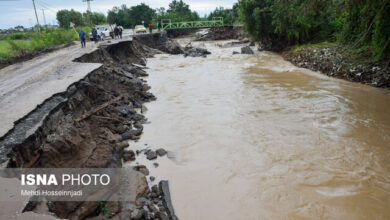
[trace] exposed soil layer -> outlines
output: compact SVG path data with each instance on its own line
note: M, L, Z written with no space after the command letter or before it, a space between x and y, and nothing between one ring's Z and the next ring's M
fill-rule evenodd
M75 43L73 42L71 43L70 43L53 47L38 51L27 52L22 54L15 57L10 58L5 60L0 60L0 69L16 63L26 61L34 58L43 54L44 54L60 49L70 46L74 45Z
M180 37L187 36L191 35L200 29L201 28L182 28L178 29L168 29L166 30L168 38L175 38Z
M136 140L141 136L143 127L142 123L146 122L145 117L137 112L136 108L142 108L142 103L156 99L149 91L149 86L139 77L148 75L140 66L147 64L145 57L152 57L156 51L141 44L137 41L123 41L118 43L104 46L93 52L76 59L75 62L94 62L103 63L102 67L88 74L85 78L69 87L66 92L54 95L23 118L16 122L14 128L0 139L1 152L0 157L1 163L6 163L7 167L44 168L109 168L122 166L121 158L128 139ZM107 202L106 207L110 214L109 218L126 216L135 217L142 219L150 216L164 219L168 215L167 211L168 207L163 205L164 195L158 192L152 192L149 188L144 174L140 173L137 189L137 198L145 198L142 204L138 202L134 205L122 202ZM59 218L82 219L98 216L98 204L94 202L52 202L44 203L30 202L23 211L32 211L39 212L41 206ZM152 203L161 204L161 209L145 209L143 205ZM141 209L145 210L138 213Z
M136 42L161 51L172 54L182 54L185 52L184 51L180 44L173 40L169 39L167 33L163 32L161 33L150 34L146 35L134 36L133 39Z
M321 49L309 48L304 48L293 52L285 53L285 58L300 67L307 68L316 71L320 71L326 75L344 79L351 81L365 83L377 87L383 87L390 88L390 68L384 63L374 63L370 64L352 60L350 55L343 53L341 48L335 46Z
M248 36L243 32L243 28L240 26L225 26L221 27L214 27L210 28L206 34L197 36L196 40L200 41L213 40L226 40L231 39L242 40L247 39Z

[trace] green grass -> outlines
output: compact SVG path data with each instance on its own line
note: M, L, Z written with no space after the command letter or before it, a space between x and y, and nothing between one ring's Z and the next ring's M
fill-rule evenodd
M8 59L19 54L18 53L15 49L14 51L13 48L10 43L6 40L1 40L0 43L0 59ZM19 43L17 41L13 41L17 44Z
M289 53L290 54L298 53L302 49L316 49L331 48L335 49L338 53L342 54L344 58L348 59L350 63L371 64L380 62L380 59L376 56L375 55L375 51L373 47L369 46L365 46L357 48L353 47L353 45L339 44L341 43L333 42L325 42L327 41L313 44L307 44L297 45L290 48Z
M10 57L11 56L13 56L13 52L10 45L6 42L8 41L3 40L1 41L0 42L0 59L6 59Z
M326 42L314 43L304 44L293 46L291 49L292 52L298 51L305 48L316 49L321 49L326 48L333 47L337 45L337 43L331 42L330 42L324 41Z
M68 30L60 29L55 30L42 33L42 39L40 38L39 33L34 33L27 35L23 35L17 36L14 34L8 36L6 40L0 40L0 59L7 59L30 52L44 50L44 49L78 40L78 34L72 29ZM88 34L91 28L88 27L84 27L85 32ZM18 40L24 36L28 37L28 40Z

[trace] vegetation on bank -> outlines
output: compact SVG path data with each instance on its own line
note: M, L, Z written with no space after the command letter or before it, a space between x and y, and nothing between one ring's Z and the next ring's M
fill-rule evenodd
M231 9L221 7L217 8L208 15L207 18L209 20L213 19L215 17L222 17L225 25L234 25L239 24L239 20L238 3L235 3Z
M6 36L8 37L3 36L0 42L0 59L7 59L24 54L35 51L39 51L59 45L69 43L78 40L78 34L72 29L66 30L61 28L54 30L44 30L42 33L42 39L40 38L39 33L17 33ZM91 30L89 27L82 28L87 32ZM78 27L77 31L80 29Z
M324 41L336 42L345 46L344 50L348 51L357 56L361 55L365 56L369 55L371 59L376 61L387 60L390 56L390 0L374 0L370 1L362 0L294 0L290 1L284 0L241 0L238 5L240 20L244 25L245 29L255 41L259 41L273 49L280 50L289 46L305 44L306 43L318 43Z

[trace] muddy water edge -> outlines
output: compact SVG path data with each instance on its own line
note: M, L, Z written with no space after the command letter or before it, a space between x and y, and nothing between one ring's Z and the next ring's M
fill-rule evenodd
M381 89L328 77L319 73L296 67L276 54L268 52L257 52L253 55L231 54L235 51L240 51L240 47L225 47L229 41L209 41L205 42L191 42L195 46L207 48L212 54L204 58L200 57L194 58L162 54L148 60L149 76L147 80L153 94L157 94L158 100L145 105L149 109L145 114L151 124L145 124L143 136L136 145L137 149L164 147L170 151L170 157L151 161L139 156L137 162L148 165L157 179L170 179L172 196L176 212L181 219L390 219L390 113L390 92L386 89ZM182 45L187 45L191 39L178 39ZM158 166L152 167L156 161Z

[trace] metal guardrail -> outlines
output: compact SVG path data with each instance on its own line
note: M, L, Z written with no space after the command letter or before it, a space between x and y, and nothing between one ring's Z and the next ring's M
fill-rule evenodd
M220 26L224 26L223 18L221 17L215 17L211 20L189 21L183 22L171 22L171 20L169 19L162 19L161 23L163 29L171 29L190 28L198 28L209 27Z

